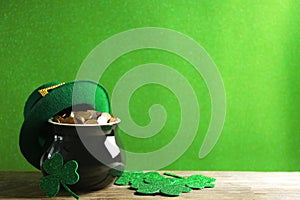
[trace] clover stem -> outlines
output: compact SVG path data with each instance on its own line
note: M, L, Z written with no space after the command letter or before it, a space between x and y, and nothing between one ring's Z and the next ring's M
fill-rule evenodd
M80 200L80 197L71 190L68 186L63 183L62 184L62 185L72 196L78 200Z
M185 179L184 178L184 177L174 174L168 172L164 172L164 175L171 176L177 178Z

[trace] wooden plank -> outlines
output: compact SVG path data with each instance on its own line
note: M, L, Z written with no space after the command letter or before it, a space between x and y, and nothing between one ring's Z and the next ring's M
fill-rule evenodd
M124 200L135 199L204 199L210 200L215 199L237 199L247 200L259 199L300 200L300 172L230 172L176 171L171 171L171 173L175 173L183 176L187 176L195 174L201 174L213 177L217 179L215 188L208 188L201 190L194 190L190 193L183 194L179 197L164 197L159 195L151 196L142 196L134 194L134 190L130 190L127 186L118 186L112 185L102 190L79 195L82 200L120 199ZM38 186L41 176L40 172L24 171L2 171L0 174L0 199L8 199L12 200L19 199L46 199L43 191ZM63 191L59 196L51 199L74 199Z

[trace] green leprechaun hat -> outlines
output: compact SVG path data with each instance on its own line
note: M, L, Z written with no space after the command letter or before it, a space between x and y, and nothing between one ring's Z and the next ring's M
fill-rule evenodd
M54 82L45 84L35 90L29 97L26 102L24 110L24 121L21 128L19 143L21 151L28 162L38 169L40 169L40 159L42 155L48 147L46 141L53 138L53 133L48 122L49 119L61 111L77 105L81 105L102 112L106 112L110 113L110 104L107 92L100 84L90 81L83 80L81 81L77 81L65 83Z

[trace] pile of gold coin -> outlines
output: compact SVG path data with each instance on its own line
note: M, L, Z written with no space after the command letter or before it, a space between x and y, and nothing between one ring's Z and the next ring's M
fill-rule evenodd
M110 123L116 122L117 120L118 119L114 116L106 112L100 112L93 110L89 110L85 111L73 111L69 114L65 114L59 115L54 116L52 120L55 122L59 123L76 124L97 124L104 125Z

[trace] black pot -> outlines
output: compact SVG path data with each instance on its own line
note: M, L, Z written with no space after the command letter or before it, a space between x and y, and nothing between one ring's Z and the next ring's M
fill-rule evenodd
M121 121L119 120L113 124L105 125L106 126L95 124L67 124L57 123L49 120L52 126L54 135L53 141L50 141L51 145L41 158L41 166L43 161L52 157L54 153L59 153L63 156L65 164L69 160L74 160L78 162L78 169L77 171L80 177L79 181L75 184L70 186L71 189L75 191L85 191L98 190L111 184L115 179L111 172L114 169L122 170L124 167L123 157L120 148L116 145L115 140L120 146L120 142L117 136L117 124ZM43 171L42 169L43 175L48 175Z

